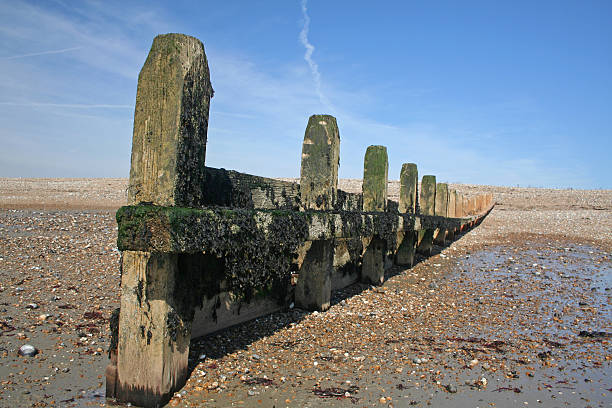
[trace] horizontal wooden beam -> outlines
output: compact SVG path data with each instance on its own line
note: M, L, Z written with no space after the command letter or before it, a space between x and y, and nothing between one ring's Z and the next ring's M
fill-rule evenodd
M241 241L246 237L258 236L264 238L281 230L286 234L290 234L301 241L327 240L338 238L357 238L377 235L384 239L398 232L440 228L451 229L460 227L473 221L475 217L456 218L380 212L376 213L311 211L232 209L216 207L202 209L141 205L120 207L116 215L118 226L118 250L123 250L172 253L194 253L206 251L225 242L230 246L232 242Z

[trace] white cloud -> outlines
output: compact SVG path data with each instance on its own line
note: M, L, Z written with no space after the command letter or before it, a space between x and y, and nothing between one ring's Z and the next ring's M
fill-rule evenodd
M315 90L322 105L330 109L332 108L330 101L322 92L321 80L321 76L318 65L312 57L315 47L309 41L308 36L310 25L310 19L307 8L307 0L301 0L301 8L304 22L303 27L299 34L300 41L305 48L304 60L308 63L312 76L313 81L315 85Z
M57 54L74 51L77 50L84 48L80 46L78 47L74 47L56 50L51 50L39 52L17 55L6 57L1 57L0 60L7 60L23 58L39 56Z
M70 104L48 103L26 102L27 103L9 102L0 102L0 105L8 106L31 107L42 107L59 108L82 109L133 109L133 105L100 104Z

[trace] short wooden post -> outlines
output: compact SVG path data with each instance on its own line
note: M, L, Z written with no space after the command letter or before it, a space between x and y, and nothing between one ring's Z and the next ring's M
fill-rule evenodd
M363 212L382 212L386 211L387 197L388 162L386 146L369 146L366 151L364 162L364 174L362 187L363 195ZM386 242L377 236L373 236L363 255L361 277L362 281L373 284L382 284L384 280L384 259L386 252Z
M436 186L435 209L435 215L443 217L447 217L448 207L448 185L445 183L437 183ZM447 232L445 228L435 229L434 236L434 242L438 245L443 246L445 245Z
M420 205L420 214L425 215L431 216L435 215L436 186L436 176L432 175L425 175L422 179L419 203Z
M302 152L301 165L300 192L303 210L331 210L336 202L337 192L339 157L340 137L336 119L329 115L312 115L309 119L305 133ZM322 311L329 308L331 295L331 277L333 269L334 251L334 240L319 240L306 245L310 246L301 265L295 292L295 301L297 306L305 309Z
M400 175L400 184L399 213L405 213L416 214L417 203L418 175L417 165L413 163L404 163L402 167ZM416 231L405 231L398 235L399 246L397 250L395 260L397 265L412 267L414 260L414 256L416 248Z
M302 150L300 180L300 194L302 206L305 210L331 210L336 200L337 192L340 139L336 118L329 115L312 115L309 119L305 132Z
M436 182L436 177L433 175L424 175L421 182L420 197L419 201L421 214L431 216L435 215ZM431 252L433 241L434 230L428 230L419 230L418 237L418 241L417 252L429 256Z
M455 218L456 197L455 190L450 189L448 193L448 198L447 217L451 218ZM455 228L454 228L447 230L447 239L452 241L453 239L454 241L455 232Z
M364 162L364 174L362 187L363 197L363 212L382 212L386 211L387 199L388 160L387 155L387 150L385 146L369 146L366 151Z
M455 191L455 217L460 218L464 216L463 211L463 197L459 192Z
M399 209L399 213L405 213L416 214L418 181L418 174L417 165L414 163L404 163L402 166L400 176L400 186Z

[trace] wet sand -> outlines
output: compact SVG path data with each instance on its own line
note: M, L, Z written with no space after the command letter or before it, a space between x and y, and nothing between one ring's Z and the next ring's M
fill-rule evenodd
M490 406L612 406L610 278L612 274L612 191L550 190L457 185L465 193L493 191L497 205L481 225L408 270L392 269L382 287L355 285L333 294L333 307L325 313L307 313L293 308L192 342L191 365L193 370L186 387L171 400L169 406ZM38 180L0 179L0 368L0 406L106 406L102 388L108 340L108 317L119 301L119 276L114 209L124 204L126 180ZM41 350L35 357L18 357L17 349L28 342ZM340 188L357 192L361 185L355 180L342 180ZM391 181L390 196L397 194Z

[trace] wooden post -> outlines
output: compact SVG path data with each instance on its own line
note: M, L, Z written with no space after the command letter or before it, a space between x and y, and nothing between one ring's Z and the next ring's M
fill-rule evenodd
M420 213L423 215L427 215L431 216L435 215L436 184L436 177L433 175L426 175L422 177L419 205L420 203Z
M435 215L445 217L447 217L448 207L448 185L445 183L437 183L436 186L435 209ZM444 246L445 244L447 232L446 229L440 228L442 229L437 229L434 233L434 241L437 245Z
M400 186L399 209L399 213L406 213L415 214L416 212L418 181L418 174L417 165L414 163L404 163L402 166L400 176Z
M436 177L432 175L425 175L422 179L421 184L420 197L419 201L421 214L431 216L435 215L436 182ZM418 234L418 241L417 252L429 256L431 252L433 241L434 230L421 230Z
M455 190L450 189L448 193L448 198L447 217L451 218L455 218L456 197L456 193ZM454 240L455 232L455 228L451 228L453 229L447 230L447 239L451 241Z
M460 218L464 216L463 211L463 196L455 190L455 217Z
M178 274L177 255L130 251L123 251L122 259L121 307L119 325L117 357L117 373L116 398L121 401L129 402L141 406L161 406L171 398L174 392L183 386L188 376L188 359L191 330L191 322L175 302L174 290Z
M400 175L400 184L399 213L405 213L416 214L417 202L418 178L418 172L416 164L412 163L404 163L402 167ZM415 231L406 231L403 233L398 234L398 238L399 246L397 250L395 260L397 265L412 267L414 260L415 249L417 239Z
M305 210L332 210L336 200L337 192L339 159L340 137L336 119L329 115L312 115L309 119L305 132L302 150L300 180L300 193L302 205Z
M387 155L387 150L385 146L369 146L366 151L364 162L364 174L362 187L363 197L363 212L382 212L386 211L387 199L388 160Z
M302 152L301 169L300 192L303 210L331 210L336 202L337 192L339 157L340 137L336 119L329 115L314 115L309 118L305 133ZM301 265L295 292L295 301L297 306L309 310L317 310L322 311L329 308L331 295L331 277L333 268L334 252L334 242L330 240L319 240L308 244L309 248Z
M362 187L363 195L363 212L382 212L386 211L387 197L388 162L386 146L369 146L366 151L364 162L364 174ZM386 242L377 236L374 236L364 252L362 263L362 272L361 277L362 281L373 284L382 284L384 279L384 259L386 252Z
M313 310L322 311L326 310L330 307L331 291L331 276L333 265L334 246L333 241L323 240L312 241L299 270L299 275L295 290L295 301L297 306L307 310L315 311Z
M210 82L208 65L203 45L197 38L179 34L167 34L156 37L139 76L135 112L130 177L128 191L128 204L151 203L155 205L188 207L202 205L209 104L213 92ZM119 316L116 370L107 370L108 378L107 390L114 391L117 400L144 406L162 406L185 384L188 373L188 355L193 313L177 302L176 288L180 277L176 255L133 251L123 251L122 258L121 308Z

